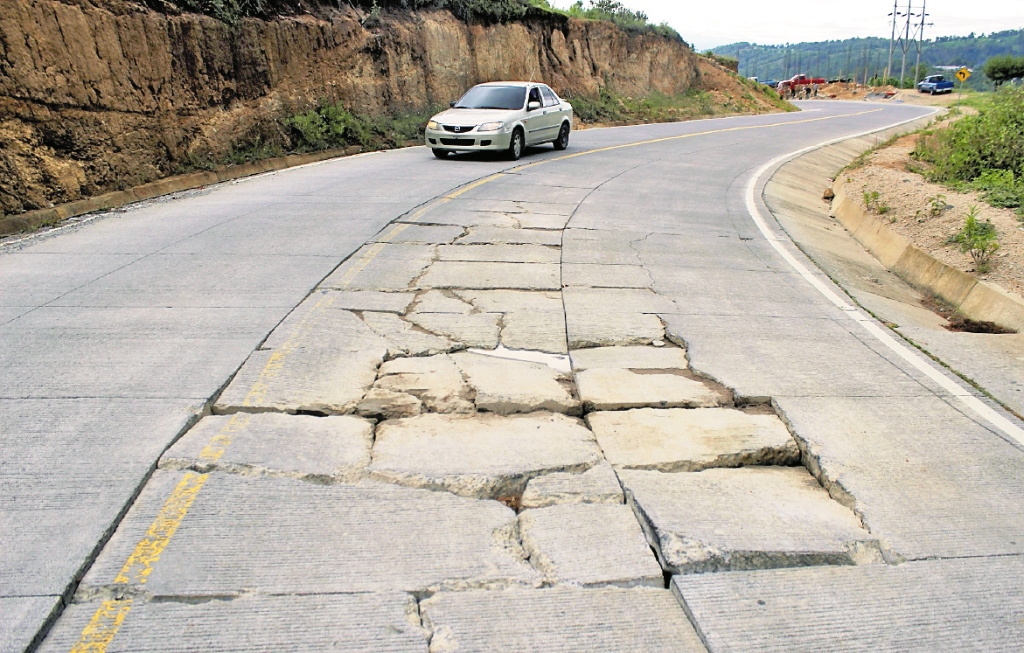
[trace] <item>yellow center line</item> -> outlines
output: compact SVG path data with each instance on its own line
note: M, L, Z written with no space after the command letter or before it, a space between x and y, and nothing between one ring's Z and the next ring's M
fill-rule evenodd
M145 584L161 554L165 550L208 478L208 474L187 472L164 503L142 539L137 544L115 579L114 584ZM133 598L129 597L104 600L83 630L71 653L105 653L133 606ZM334 303L334 295L324 295L307 313L282 346L273 352L243 402L243 406L254 406L261 402L268 391L270 382L279 374L289 354L297 348L312 329L312 317ZM561 156L516 167L515 171L589 155L627 148L679 140L704 135L792 125L856 116L882 111L877 109L855 113L801 120L719 129L617 145ZM215 462L221 458L235 435L247 426L252 417L250 413L236 413L212 438L200 453L200 461ZM409 227L409 223L398 223L362 255L343 275L341 282L346 288L384 249L390 240ZM409 218L409 222L417 221L430 211L482 186L506 175L507 171L483 178L463 187L420 209Z

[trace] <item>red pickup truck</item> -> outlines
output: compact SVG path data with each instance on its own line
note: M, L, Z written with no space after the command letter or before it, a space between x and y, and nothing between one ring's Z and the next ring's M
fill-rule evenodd
M788 80L781 82L779 86L784 86L787 88L798 88L809 85L815 84L822 85L826 84L826 78L810 77L805 74L799 74Z

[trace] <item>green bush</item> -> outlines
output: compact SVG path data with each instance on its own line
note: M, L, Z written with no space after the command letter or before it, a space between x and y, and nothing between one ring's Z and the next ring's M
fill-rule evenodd
M915 147L914 157L932 165L926 175L932 180L960 188L971 188L983 191L986 200L997 206L1016 208L1024 207L1024 89L1004 87L982 107L978 115L966 116L951 124L948 129L922 134Z
M992 80L997 87L1006 82L1016 78L1020 78L1024 77L1024 56L1015 56L1007 54L989 58L984 64L983 69L985 76Z
M977 206L972 206L968 212L964 227L946 242L953 244L959 244L961 251L970 254L975 263L977 271L981 273L989 272L990 266L990 256L999 249L998 235L994 225L990 221L980 222L977 218Z
M341 103L331 104L323 100L318 108L286 118L282 122L291 130L294 151L313 151L357 145L365 149L379 149L401 145L407 141L419 139L430 115L434 114L434 109L415 113L373 116L358 116L346 110Z

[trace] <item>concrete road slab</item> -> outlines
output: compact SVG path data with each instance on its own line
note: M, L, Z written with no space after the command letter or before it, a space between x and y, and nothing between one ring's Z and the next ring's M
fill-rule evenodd
M618 589L553 588L531 591L441 593L422 602L421 609L425 623L432 632L431 647L437 653L464 651L515 651L519 653L557 653L583 651L598 653L702 653L706 650L681 609L668 590L646 588Z
M515 312L505 314L502 321L503 326L500 338L503 345L510 349L539 351L548 353L563 354L568 353L565 322L562 314L553 312Z
M356 311L363 311L386 312L400 314L405 313L416 297L414 293L367 291L338 291L334 293L336 298L332 303L332 308Z
M569 504L550 507L524 510L519 517L521 538L532 563L549 583L577 585L585 587L664 587L663 574L631 509L626 505L596 504Z
M337 262L334 257L201 254L169 254L157 253L147 256L63 295L55 305L87 307L199 307L222 308L272 307L291 308L295 303L295 298L304 295L322 278L334 268Z
M567 286L576 286L596 288L651 288L654 282L646 269L640 266L623 265L584 264L568 263L563 266L563 283Z
M908 651L993 653L1019 651L1024 634L1024 563L1020 556L923 561L893 566L830 567L676 576L671 583L712 651L775 653L806 653L843 650L852 653L890 653Z
M563 233L563 261L568 264L627 265L640 266L643 262L635 245L643 241L647 234L634 231L589 230L568 228Z
M486 289L559 290L561 287L559 266L549 264L445 261L439 261L430 267L417 284L420 288Z
M106 275L136 260L139 256L127 254L85 254L51 253L28 251L14 251L0 257L0 286L5 290L0 296L0 306L39 306L57 299L67 293Z
M469 233L456 241L459 245L495 245L499 244L514 245L561 246L561 233L549 230L529 229L514 229L494 227L477 227L469 229Z
M854 397L846 398L778 398L779 411L806 445L811 466L835 496L854 509L886 548L886 553L892 560L1024 554L1024 485L1019 481L1024 464L1024 452L963 413L959 407L936 397Z
M470 261L524 263L560 263L560 250L554 247L528 244L522 245L494 245L482 244L480 245L462 245L442 246L438 248L438 261Z
M156 596L191 596L232 595L246 591L268 594L317 594L374 592L393 590L413 592L522 584L532 586L538 578L518 549L515 513L498 502L467 499L448 494L365 482L359 485L320 485L291 479L246 477L215 472L209 476L145 584L146 592ZM111 584L161 508L183 478L183 472L157 471L85 578L80 593Z
M511 214L521 214L526 213L564 216L571 216L579 203L574 199L568 202L542 201L533 198L525 199L518 197L514 199L479 199L466 197L455 200L453 204L460 209L469 210L498 211ZM491 189L484 190L486 186L478 188L480 192L487 192ZM516 194L521 196L521 191L516 190Z
M656 548L663 567L675 573L698 573L712 571L817 565L882 562L877 540L863 528L852 511L831 499L828 494L804 468L776 467L746 467L739 469L714 469L692 473L665 473L654 471L621 470L617 473L626 491L627 500L642 517L649 539Z
M260 350L287 350L303 348L351 351L384 346L383 340L354 312L337 306L338 302L344 303L347 293L326 291L314 293L299 305L275 328L261 345Z
M279 309L60 308L39 308L0 328L0 366L11 381L0 387L1 395L8 398L47 397L148 397L209 399L281 317Z
M643 408L625 411L589 413L586 419L608 461L618 469L646 469L667 472L693 472L716 467L738 467L752 465L797 465L800 461L800 450L784 424L776 415L750 414L737 410L724 408L662 409Z
M45 623L57 609L61 602L60 596L19 596L17 597L0 597L0 651L17 652L28 650Z
M479 289L477 290L455 290L458 296L468 301L480 311L496 313L553 313L561 316L563 312L561 293L546 291L535 292L516 290L501 290Z
M435 246L418 244L394 244L376 243L365 245L353 254L321 283L321 289L344 290L405 291L410 289L412 282L419 277L434 259Z
M593 368L612 368L632 370L667 370L674 369L685 370L689 368L685 350L674 346L653 347L649 346L619 346L617 347L603 347L573 350L570 355L574 371L578 372Z
M344 414L353 412L376 379L376 371L388 351L382 347L356 351L334 350L319 347L314 349L296 349L285 354L272 350L260 350L253 353L215 403L214 411L218 413L279 411L292 413L304 411L326 414Z
M462 209L446 204L430 209L425 215L419 216L414 215L399 220L399 222L405 222L436 225L450 225L467 228L485 226L505 228L519 228L519 223L515 215L494 211L475 211Z
M202 405L182 400L120 398L88 399L60 398L44 399L0 400L0 538L0 596L62 595L85 566L146 477L156 459L202 411ZM95 457L96 447L106 452L102 458Z
M725 392L683 375L659 370L643 370L637 371L609 368L592 368L575 374L579 396L587 410L616 410L645 407L666 408L691 408L712 407L731 403L731 398Z
M472 189L460 197L465 200L513 201L534 213L537 201L546 204L563 204L574 205L584 200L593 189L570 186L554 185L540 185L513 175L505 175L499 181Z
M216 600L196 604L167 602L135 603L115 636L105 649L108 653L216 651L220 653L241 653L249 651L343 651L355 653L427 653L427 638L417 623L415 599L401 592L303 596L247 596L226 600ZM39 650L45 653L65 653L76 644L98 605L94 603L72 605Z
M677 304L670 298L647 289L594 288L576 287L566 287L563 292L566 311L571 316L595 312L603 314L630 313L659 315L679 312Z
M657 342L664 342L665 332L662 320L657 315L637 313L605 312L599 311L589 312L576 309L566 314L566 325L569 349L578 349L598 347L641 345L647 345Z
M519 498L530 479L549 473L564 471L583 472L599 462L601 455L592 435L578 420L558 414L540 412L526 415L503 416L483 414L468 416L429 414L407 419L388 421L378 425L369 473L374 478L407 486L443 490L463 496L479 498Z
M528 213L526 214L517 214L516 217L519 228L526 229L557 230L562 230L568 222L567 216L542 214Z
M475 310L473 305L457 296L454 292L446 290L428 290L417 293L414 313L449 313L461 315L467 315Z
M587 503L602 504L624 504L624 496L615 472L607 462L602 461L593 467L581 473L556 472L535 478L529 481L521 501L523 508L541 508L555 505Z
M266 413L205 417L167 451L160 459L159 468L180 470L191 469L203 472L216 470L251 475L277 475L313 481L357 480L369 463L373 432L373 422L353 416L320 417Z
M456 353L451 356L468 384L475 393L476 410L504 415L542 411L578 415L581 411L581 404L571 391L571 379L566 375L561 374L546 365L524 361L518 361L470 353Z
M449 244L465 233L465 229L458 226L430 225L407 225L403 224L400 229L390 226L384 228L372 242L431 244L435 245L442 244Z

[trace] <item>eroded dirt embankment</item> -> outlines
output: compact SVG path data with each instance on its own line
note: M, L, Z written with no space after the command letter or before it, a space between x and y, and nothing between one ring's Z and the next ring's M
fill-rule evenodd
M322 101L341 102L352 112L371 114L420 110L449 102L475 82L498 79L544 79L566 96L597 94L601 86L611 85L619 94L682 93L701 83L702 68L709 85L721 86L719 71L683 44L652 35L630 35L607 23L551 17L529 17L517 23L490 25L465 23L444 10L387 15L375 29L364 29L359 12L348 8L318 16L304 15L263 20L246 19L233 26L199 14L165 15L140 4L118 0L0 0L0 213L13 214L140 184L178 172L200 157L214 159L269 138L287 138L280 120Z

